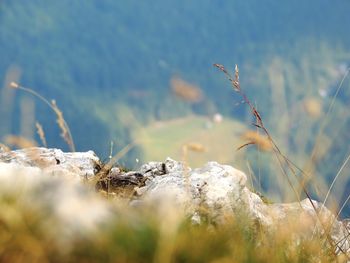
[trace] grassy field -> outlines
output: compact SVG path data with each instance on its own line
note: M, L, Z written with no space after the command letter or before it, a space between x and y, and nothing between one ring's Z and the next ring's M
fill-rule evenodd
M234 151L245 142L241 137L242 133L247 129L242 123L231 119L225 119L220 123L213 123L209 118L192 115L193 116L160 122L155 122L148 126L142 129L138 129L134 136L140 143L143 153L143 161L157 161L164 160L167 156L177 160L181 160L185 159L191 167L198 167L209 161L215 161L226 164L239 164L242 159L244 154L244 150L236 152ZM183 147L190 144L196 144L204 147L203 151L194 151L188 150L188 154L184 157Z

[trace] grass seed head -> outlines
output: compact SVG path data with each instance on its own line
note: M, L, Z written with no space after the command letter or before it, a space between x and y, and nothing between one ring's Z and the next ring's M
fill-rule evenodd
M18 89L20 87L18 83L14 82L11 82L9 86L11 87L9 88Z

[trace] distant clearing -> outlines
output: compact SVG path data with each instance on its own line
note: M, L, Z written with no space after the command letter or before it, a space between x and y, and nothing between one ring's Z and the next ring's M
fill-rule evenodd
M235 120L225 118L221 123L213 123L209 118L197 116L189 116L189 117L170 120L169 121L155 122L148 126L138 130L134 135L140 143L143 153L143 161L160 161L168 157L178 160L182 160L184 158L182 149L184 145L191 143L195 143L203 145L207 151L203 152L197 152L188 150L187 158L188 164L192 167L198 167L209 161L216 161L225 164L239 163L243 156L244 150L237 152L236 149L245 142L241 138L241 134L246 130L246 126L240 122Z

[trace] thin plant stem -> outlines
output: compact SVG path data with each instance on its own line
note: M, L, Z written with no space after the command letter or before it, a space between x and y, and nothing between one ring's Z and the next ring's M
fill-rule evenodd
M350 154L349 154L345 161L343 163L341 167L338 171L332 182L330 187L329 188L325 198L323 202L323 204L324 206L326 202L335 183L345 166L349 161L350 159Z
M108 161L108 163L106 163L98 173L96 177L97 178L100 180L101 179L105 178L114 165L116 163L135 146L138 143L135 141L128 144L123 148Z
M322 122L317 136L315 141L315 145L311 155L310 161L313 162L317 153L318 147L318 142L323 134L325 127L327 123L327 120L332 109L333 109L335 102L336 99L342 87L345 80L348 76L350 72L350 68L348 68L337 88L336 92L332 99L331 103Z
M51 103L44 97L37 92L29 88L24 87L16 83L11 83L11 88L12 86L15 90L16 89L22 90L31 94L39 99L49 106L55 113L57 116L57 105L56 107ZM69 137L69 141L68 146L69 146L71 151L74 152L76 151L72 135L69 127L66 121L62 118L65 128L67 131Z
M322 222L320 218L319 212L314 203L305 185L301 183L298 177L294 168L300 171L304 174L301 169L288 159L281 151L264 125L263 121L260 114L252 104L248 98L245 94L241 89L239 79L239 72L237 64L235 67L235 75L233 78L231 75L225 68L222 64L214 64L215 68L216 67L224 73L230 81L233 88L243 99L243 100L248 106L252 114L255 118L256 122L254 125L262 130L266 135L268 139L271 143L273 147L273 151L278 161L283 174L286 177L289 184L295 193L300 205L299 195L296 192L288 176L288 174L284 167L284 163L292 173L304 193L311 204L316 215L317 219L320 223L323 229L325 230L326 238L332 248L337 247L349 260L349 258L343 249L338 245L334 243L326 227ZM335 251L332 252L335 253Z

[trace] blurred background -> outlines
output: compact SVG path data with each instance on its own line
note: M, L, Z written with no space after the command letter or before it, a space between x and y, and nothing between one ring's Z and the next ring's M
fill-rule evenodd
M252 187L274 201L295 199L272 152L251 124L254 120L240 96L234 92L225 76L211 65L218 62L233 72L235 64L239 64L241 87L261 114L268 129L283 152L310 176L305 179L314 195L322 200L332 181L350 153L350 79L347 75L350 64L350 2L346 0L272 1L179 0L175 1L153 0L149 1L79 0L72 1L34 0L29 1L0 0L0 76L2 87L0 94L0 142L13 149L42 143L37 133L36 122L42 125L48 147L70 149L61 137L55 114L47 105L26 92L9 88L9 84L14 81L39 93L49 100L55 99L71 130L77 151L93 150L105 161L110 154L115 154L131 142L136 144L119 162L133 169L141 163L152 160L162 161L168 156L178 160L184 160L193 168L212 160L232 165L246 172ZM350 166L345 164L332 191L337 204L342 204L348 196ZM251 140L259 142L257 146L249 146L237 151L238 147ZM349 215L350 209L345 209L345 215ZM312 151L316 153L311 161Z

